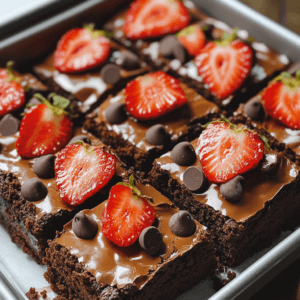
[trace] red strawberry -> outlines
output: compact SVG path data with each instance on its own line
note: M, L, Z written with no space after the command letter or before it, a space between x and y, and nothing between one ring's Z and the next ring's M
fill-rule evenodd
M89 25L86 28L74 29L67 32L60 40L54 54L54 67L59 71L65 73L71 73L83 71L100 65L107 60L110 52L110 43L109 39L105 37L103 31L97 31L93 29L93 26Z
M300 129L300 74L296 75L296 78L292 78L290 74L284 73L279 76L266 88L262 98L264 102L264 105L269 115L278 120L285 125L293 129Z
M105 237L120 247L126 247L135 243L143 229L152 225L156 216L155 210L146 200L146 199L140 196L140 192L134 187L130 185L126 186L119 184L112 187L106 207L101 218L102 226L102 230ZM139 195L136 194L137 191Z
M12 62L7 63L7 69L0 69L0 116L4 115L9 112L13 111L21 107L25 102L25 92L24 87L20 85L20 84L14 76L11 71L12 66Z
M57 152L63 148L71 138L73 129L73 125L62 108L53 106L45 99L40 95L36 95L34 96L44 103L43 104L39 104L33 107L26 113L21 122L20 127L19 136L16 142L16 148L19 155L24 158L31 158L53 153ZM53 96L56 100L57 98L66 100L64 107L68 106L69 100L63 98L58 96Z
M104 152L102 148L90 146L83 143L76 143L67 145L62 151L58 153L55 162L55 174L57 186L60 192L60 196L62 200L71 205L79 205L97 192L107 184L115 174L117 159L111 154Z
M246 129L229 123L221 122L216 122L208 125L208 126L202 133L199 138L198 147L201 165L206 176L211 182L225 182L240 174L255 168L263 157L264 153L264 142L258 135Z
M128 112L138 120L149 120L157 118L166 114L184 105L187 101L185 94L179 83L179 81L171 76L161 71L157 71L137 78L134 80L128 83L125 89L125 103Z
M189 13L187 9L180 0L135 0L132 4L128 12L127 12L123 29L125 36L130 39L141 39L157 37L176 32L182 29L188 25L190 21Z
M204 46L206 42L205 35L203 31L200 27L201 26L193 25L184 29L177 34L178 39L183 45L191 56L196 56L201 50Z
M240 87L250 72L252 67L253 55L252 48L240 40L234 40L237 36L234 34L221 41L209 42L196 57L196 67L197 65L199 75L203 78L204 83L208 85L210 91L220 98L225 99Z

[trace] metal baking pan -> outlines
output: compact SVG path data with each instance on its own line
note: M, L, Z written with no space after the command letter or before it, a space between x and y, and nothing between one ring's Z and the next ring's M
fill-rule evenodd
M84 23L93 22L100 25L125 1L115 0L86 0L84 1L73 1L66 11L65 6L60 9L49 4L42 8L48 7L49 11L55 12L55 15L44 16L43 20L33 25L28 21L28 26L19 26L17 31L0 41L0 66L4 66L8 60L15 60L18 68L30 65L53 50L58 39L69 29L76 26L80 26ZM300 256L300 228L292 232L284 232L271 248L262 251L249 259L236 269L238 276L231 282L217 293L213 291L211 281L206 280L179 298L181 300L205 299L216 300L236 300L241 299L246 300L281 271ZM274 22L235 0L194 0L193 2L202 10L211 16L225 22L233 27L237 26L248 31L250 35L254 35L257 41L261 41L274 48L294 61L299 60L300 36ZM42 276L46 266L39 266L29 257L20 250L18 246L10 242L8 234L0 226L0 300L26 299L25 293L31 286L41 288L47 285ZM22 18L24 23L30 14L28 13L26 18ZM20 273L19 266L24 266Z

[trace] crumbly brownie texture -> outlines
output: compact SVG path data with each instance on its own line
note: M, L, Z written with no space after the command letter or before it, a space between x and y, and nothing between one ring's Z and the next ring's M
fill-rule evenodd
M180 166L173 162L169 152L155 161L149 180L151 184L169 198L176 205L180 208L189 211L196 220L208 227L211 232L216 243L217 253L222 263L227 266L237 265L254 253L270 245L283 229L291 228L299 224L300 171L298 167L287 159L283 159L279 171L276 176L263 175L258 168L242 175L247 181L243 184L244 196L240 202L234 203L227 201L220 193L219 185L210 182L204 193L193 193L186 188L182 180L182 176L187 167ZM201 169L201 165L198 158L193 165ZM197 144L197 139L192 144L196 150Z
M84 127L89 131L99 137L102 142L112 147L123 162L129 167L133 167L143 178L143 174L147 174L150 170L152 166L153 160L172 148L178 141L188 140L192 140L201 133L203 124L218 118L220 110L215 104L205 99L196 93L193 89L189 88L185 84L181 84L188 100L184 106L158 119L146 122L139 122L129 114L126 121L119 124L110 124L106 119L105 114L105 110L113 104L120 103L125 103L125 98L123 90L114 97L110 97L106 100L92 114L88 115ZM150 145L145 138L147 130L155 124L162 124L171 135L171 141L161 146Z
M190 237L180 238L171 233L168 224L170 216L179 210L171 208L168 204L156 206L157 216L159 220L158 227L163 236L165 247L156 255L148 255L137 243L129 247L121 248L108 241L103 235L101 231L100 217L105 205L105 202L87 213L98 222L98 234L91 240L82 240L76 237L71 230L71 224L66 225L63 233L58 235L54 241L49 242L49 248L44 260L48 267L45 277L50 283L55 292L68 299L119 299L134 300L141 299L145 300L156 299L174 299L213 272L216 266L216 261L214 255L213 245L208 234L198 222L196 232ZM159 195L164 200L159 203L171 203L155 190L155 195ZM118 273L118 269L123 270L122 275ZM147 189L154 189L148 185Z

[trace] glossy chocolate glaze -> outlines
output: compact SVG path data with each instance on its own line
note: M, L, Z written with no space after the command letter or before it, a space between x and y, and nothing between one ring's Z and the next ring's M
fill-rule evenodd
M105 117L105 111L112 103L125 103L125 98L123 90L114 97L110 97L106 100L103 103L97 110L97 116L95 120L97 122L104 122L108 129L122 135L123 139L130 142L140 149L147 151L152 148L157 147L148 143L145 138L146 132L150 127L156 124L162 124L170 134L173 141L175 141L180 137L188 133L188 126L193 119L203 117L210 114L219 112L219 108L212 102L208 101L198 94L193 89L188 88L186 84L180 84L184 91L188 101L184 106L160 118L147 122L140 122L129 115L126 121L120 124L110 124Z
M283 187L294 181L298 175L299 178L300 174L300 169L294 164L285 158L283 158L279 171L275 176L271 176L265 175L261 172L259 167L251 171L242 174L246 181L243 185L244 195L242 199L237 203L228 202L221 194L219 184L209 182L209 187L204 193L193 194L195 200L213 207L216 211L220 211L223 215L231 218L238 222L243 222L252 217L263 208L266 202L272 200L280 190ZM183 184L183 173L189 166L185 167L177 165L171 158L170 152L155 160L155 161L161 168L170 172L171 177ZM197 161L192 165L202 169L199 159L197 154ZM191 143L196 151L198 139ZM265 149L265 153L271 154L272 151Z
M28 73L26 73L22 74L16 71L13 71L14 76L16 76L19 80L20 84L24 87L30 87L29 92L47 92L48 90L48 88L34 76L32 74Z
M94 239L88 240L83 240L76 237L72 230L71 222L65 226L66 232L60 237L55 242L69 249L70 253L78 257L78 261L84 264L88 272L94 275L99 285L104 286L109 285L121 288L128 284L135 284L139 290L147 283L164 264L182 255L197 244L201 243L201 236L205 228L196 221L196 231L192 236L183 238L174 235L169 228L169 218L179 210L170 207L170 201L150 186L144 186L138 183L138 187L144 195L152 197L154 202L152 205L155 207L157 220L155 223L162 234L164 245L156 255L149 255L137 242L133 245L129 247L118 247L103 236L101 228L101 217L106 201L86 213L95 219L98 224L98 232Z
M17 139L18 134L12 136L6 137L0 136L1 151L0 154L0 168L3 170L8 171L12 173L19 179L21 183L28 179L37 177L33 171L33 166L34 159L23 159L17 154L17 150L15 148L15 143ZM45 198L41 200L36 202L32 202L36 207L37 220L46 214L54 214L61 210L66 210L71 211L76 208L69 205L61 200L57 187L55 178L45 179L39 178L48 188L48 194ZM84 134L89 136L91 140L93 146L105 146L100 141L90 134L86 132L81 128L77 128L75 131L74 136ZM121 176L125 174L125 172L117 162L116 175Z

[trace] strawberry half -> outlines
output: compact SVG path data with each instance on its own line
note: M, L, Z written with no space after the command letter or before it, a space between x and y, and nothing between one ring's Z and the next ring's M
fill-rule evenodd
M84 28L70 30L62 37L58 44L54 54L54 67L59 71L63 73L71 73L83 71L93 68L100 65L106 61L110 52L110 40L104 36L105 32L103 31L98 31L93 29L93 25L89 25Z
M289 73L284 72L279 76L266 88L262 98L265 107L269 115L278 120L282 123L290 128L295 129L300 129L300 69L296 74L296 78L292 77Z
M51 105L48 101L38 94L35 94L34 97L40 100L42 103L32 107L25 115L21 121L20 127L19 136L16 142L16 148L19 155L24 158L31 158L53 153L54 153L62 149L68 142L72 136L73 130L73 124L67 116L63 109L68 106L70 100L52 94L54 101L64 100L56 106Z
M141 193L132 185L121 184L112 187L106 207L101 216L102 227L102 231L105 237L120 247L127 247L135 243L143 229L152 225L156 216L155 209L148 203L146 199L140 196Z
M199 74L202 78L204 83L208 85L210 91L221 99L225 99L240 87L251 71L253 59L253 52L250 46L241 41L235 39L237 34L233 34L223 40L208 43L196 57L196 64Z
M199 138L198 145L198 151L202 167L205 174L208 179L213 182L217 182L221 183L226 182L234 177L257 167L264 154L264 142L260 136L242 127L238 127L228 122L215 122L208 125L206 129L202 133Z
M13 63L9 62L7 65L7 69L0 69L0 116L2 116L21 107L25 102L25 90L14 76L11 70Z
M182 29L188 25L190 21L189 13L187 9L180 0L135 0L132 4L126 15L123 31L126 37L130 39L141 39L159 37L167 34L176 32Z
M158 118L184 105L187 101L185 94L179 83L179 81L173 77L161 71L157 71L137 78L134 80L128 83L125 89L125 103L128 112L138 120L149 120Z
M206 42L205 34L204 33L200 26L194 25L193 25L186 28L181 31L176 35L178 39L181 43L186 49L191 56L196 56L201 50L204 46Z
M55 162L55 173L56 181L62 200L71 205L79 205L97 192L107 184L115 174L117 159L111 154L104 152L101 147L94 147L82 142L68 145L60 152L57 155Z

